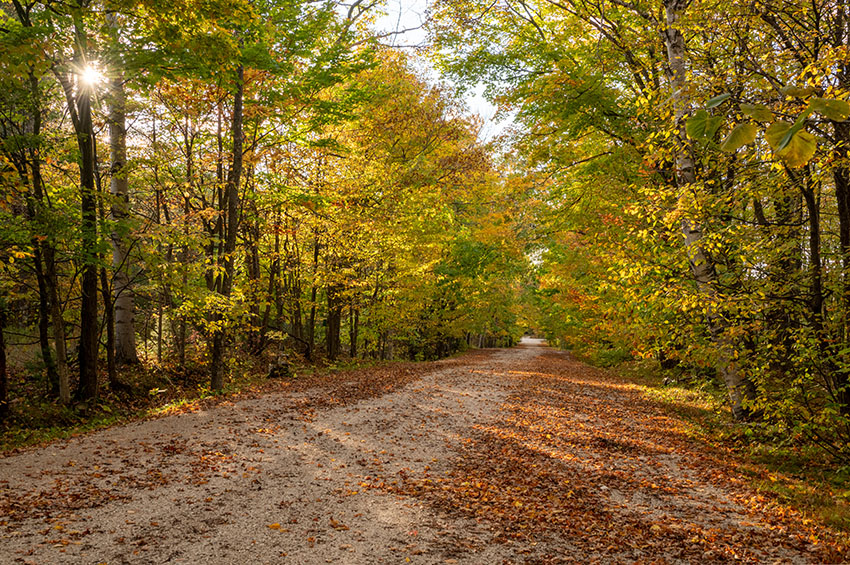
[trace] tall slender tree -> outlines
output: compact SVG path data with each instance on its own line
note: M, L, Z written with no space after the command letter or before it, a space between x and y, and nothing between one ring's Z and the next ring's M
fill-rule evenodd
M99 327L98 312L98 233L97 200L95 180L95 159L96 141L92 117L92 97L95 84L93 80L96 76L88 48L88 37L83 16L89 4L84 0L80 0L68 9L73 28L73 56L71 60L54 66L53 72L62 87L73 126L79 153L79 183L81 214L81 284L79 363L79 386L76 397L84 400L98 397L98 376L97 372Z
M111 217L114 226L111 234L113 275L112 284L113 293L114 347L115 361L119 364L134 364L138 362L136 347L135 310L129 251L130 242L127 223L130 210L130 197L127 162L127 141L126 118L127 99L125 91L125 74L122 67L124 63L120 55L120 26L117 14L113 12L107 15L107 22L110 29L112 46L108 72L108 120L109 130Z

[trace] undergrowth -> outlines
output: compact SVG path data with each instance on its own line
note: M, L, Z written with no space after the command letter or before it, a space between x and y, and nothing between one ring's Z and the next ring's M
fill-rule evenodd
M0 454L27 447L42 445L123 423L194 409L202 404L218 402L251 390L261 389L275 383L267 377L267 360L247 357L231 360L231 374L221 392L209 389L209 378L201 359L190 360L183 368L176 365L148 363L122 368L117 378L121 384L118 390L110 390L102 374L101 391L98 400L61 405L58 401L45 399L46 384L43 376L24 370L12 374L11 415L0 424ZM375 365L380 361L357 359L342 359L330 364L324 359L318 359L310 365L302 360L293 364L293 378Z

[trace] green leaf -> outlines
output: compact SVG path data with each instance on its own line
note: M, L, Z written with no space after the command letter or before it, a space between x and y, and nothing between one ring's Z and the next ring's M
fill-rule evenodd
M718 106L731 97L731 93L725 93L714 97L707 101L706 108L710 109Z
M765 132L765 138L774 151L778 151L780 142L784 137L787 132L791 129L792 125L783 121L777 121L770 125Z
M778 150L785 149L791 141L792 137L804 128L806 119L812 112L811 107L807 107L798 117L792 127L788 129L776 148Z
M814 92L814 89L810 87L803 88L791 85L788 85L780 89L781 92L787 96L801 98L806 97L810 95Z
M793 128L797 127L797 124L793 125L781 121L773 124L767 129L765 136L777 156L792 168L803 167L813 156L817 147L817 140L813 135L805 131L792 132ZM784 147L780 147L781 143L791 132L788 143Z
M692 117L687 120L686 125L686 131L688 136L694 139L708 139L712 138L722 123L724 118L721 116L710 116L706 110L702 109L696 112Z
M743 114L761 122L771 122L775 119L774 115L766 105L760 104L741 104L740 109Z
M748 123L743 123L736 125L723 141L720 146L720 149L727 152L734 152L738 149L746 145L751 143L755 140L758 129L754 124Z
M827 118L834 121L846 121L850 115L850 103L844 100L817 98L811 100L809 104L809 108L821 114Z

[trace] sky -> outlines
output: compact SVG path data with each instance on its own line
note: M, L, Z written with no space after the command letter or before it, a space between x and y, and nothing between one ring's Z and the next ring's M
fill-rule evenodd
M378 18L375 25L378 32L383 33L400 32L385 39L386 43L407 51L415 56L417 46L425 46L427 39L427 35L423 28L426 18L428 0L387 0L385 7L386 15ZM472 113L479 115L484 121L481 137L484 141L492 139L502 132L508 124L493 120L497 108L483 97L484 85L479 85L468 90L464 98ZM435 83L440 80L439 74L427 60L420 58L415 63L416 70L421 70Z

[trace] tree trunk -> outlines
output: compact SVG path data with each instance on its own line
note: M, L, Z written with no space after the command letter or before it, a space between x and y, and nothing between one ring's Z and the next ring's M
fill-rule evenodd
M115 328L113 319L112 298L110 291L108 279L105 267L101 267L100 272L101 294L104 304L105 325L107 333L106 347L107 357L107 369L109 386L112 391L117 390L120 386L117 380L116 360L114 351L115 337Z
M355 359L357 356L357 346L359 330L359 309L356 307L353 299L350 308L349 353L350 358Z
M822 276L822 266L820 232L820 200L811 187L801 187L808 214L809 228L809 239L810 283L809 322L818 334L822 331L822 320L824 298Z
M283 268L278 267L280 271L280 278L281 282L276 290L275 298L279 321L283 326L283 314L285 305L282 293L286 293L286 298L289 305L289 333L301 346L305 345L302 308L302 298L300 274L300 261L296 231L294 225L292 231L292 242L290 246L290 236L289 223L285 222L286 236L283 242L283 255L285 259ZM275 242L278 257L280 255L280 238L278 233Z
M104 321L99 332L101 335L104 327L106 328L107 337L106 341L107 367L108 382L111 390L116 391L120 386L117 380L117 376L115 356L115 337L113 313L113 297L106 267L101 266L99 270L100 284L100 293L103 304ZM98 190L98 208L99 220L103 226L106 220L106 216L105 205L101 188L99 181L96 183ZM97 157L95 153L95 161Z
M32 243L34 259L34 263L38 292L38 322L39 344L43 361L46 369L48 389L48 395L55 398L59 396L59 379L56 364L49 341L50 317L50 306L46 280L44 272L44 266L41 243L37 239L33 239ZM33 206L28 206L31 221L37 221Z
M279 215L276 211L273 227L275 235L275 240L273 254L269 268L269 278L266 297L266 305L262 315L261 324L260 344L261 350L265 348L268 342L267 332L268 332L273 305L281 304L280 299L280 256Z
M380 358L382 360L387 360L389 351L388 344L388 333L385 331L380 334L379 342Z
M184 196L184 236L185 242L181 254L181 291L184 295L188 286L188 272L189 250L188 244L189 232L189 222L188 218L190 211L190 204L188 196ZM178 333L176 340L179 364L181 368L185 367L186 361L187 335L187 324L185 314L180 314ZM187 176L191 179L191 172L187 172Z
M842 262L841 314L842 324L842 347L845 351L850 338L850 169L846 164L850 156L850 123L845 122L833 122L836 160L838 164L834 170L834 179L839 221L839 239ZM850 375L845 371L834 371L834 377L841 416L850 416ZM840 18L835 30L834 47L839 48L846 48L847 28L850 24L850 19L846 14L847 9L846 2L840 1L837 10ZM850 83L850 66L845 62L838 67L837 78L840 86L846 88ZM845 364L847 358L845 354L844 358Z
M260 266L259 251L252 235L246 238L245 250L246 272L247 277L246 286L246 301L248 305L247 334L248 348L251 353L256 354L261 351L262 322L260 304L261 297L260 288Z
M19 171L23 177L27 176L27 166L31 172L32 194L27 196L27 213L31 222L40 223L43 219L44 203L43 180L41 175L40 156L42 113L40 81L31 66L28 72L32 134L32 142L28 148L21 151L21 161ZM48 394L56 397L59 393L59 370L51 352L48 333L49 327L50 295L50 287L45 274L45 251L51 244L46 237L33 237L32 242L34 253L34 264L39 297L39 317L38 321L39 343L48 378ZM29 9L25 9L22 4L15 2L13 6L20 22L25 28L33 28Z
M45 243L43 247L45 262L45 280L49 297L51 320L51 324L56 355L56 365L59 383L59 398L61 403L66 404L70 402L70 393L69 370L67 362L67 350L66 337L62 307L59 296L59 288L58 277L55 262L55 250L52 244Z
M842 272L841 302L842 312L842 341L846 344L850 339L850 169L842 166L836 166L833 175L835 187L838 218L838 225ZM834 122L835 138L839 163L845 162L850 156L850 150L847 146L850 142L850 125L846 122ZM850 376L845 372L835 373L837 395L842 415L850 415Z
M317 280L319 252L320 247L319 244L318 234L316 234L314 239L313 256L313 269L310 295L311 305L308 324L307 347L307 359L311 360L315 346L315 328L317 292Z
M301 344L305 343L304 326L303 319L301 289L299 284L291 288L292 292L298 292L293 301L293 307L290 316L291 335Z
M327 307L328 305L326 339L328 359L335 360L340 352L340 336L342 312L342 302L339 296L339 289L336 285L328 287L327 293Z
M262 294L260 289L261 281L261 267L259 245L261 237L259 219L259 212L252 200L248 206L251 224L243 227L244 238L244 247L247 281L245 294L249 312L248 323L248 348L252 354L259 354L263 348L262 342L265 331L260 305ZM246 172L246 184L249 191L253 188L252 170L250 166Z
M56 389L55 393L62 403L68 403L70 399L69 373L67 364L66 341L65 331L61 305L59 301L58 278L55 262L55 245L49 238L42 238L35 247L39 252L39 258L43 259L44 271L43 279L45 299L53 335L55 353ZM43 183L41 172L40 150L34 147L30 156L30 164L32 175L33 192L40 212L45 207ZM36 137L40 136L42 119L41 114L39 80L30 72L30 89L33 100L33 132Z
M81 243L82 262L81 291L79 362L79 386L76 396L81 399L97 398L98 390L97 369L98 347L98 308L97 214L94 162L95 141L91 111L91 90L79 81L74 85L70 76L54 68L55 73L63 88L74 128L80 153ZM86 37L82 29L82 22L77 18L75 22L76 50L73 64L78 67L84 66Z
M190 226L189 217L191 208L188 190L183 194L183 245L179 254L181 278L181 285L180 290L181 302L185 300L188 284L189 244ZM194 144L193 123L187 114L184 118L185 126L183 132L183 139L186 162L185 182L187 187L192 187L194 183ZM180 368L185 368L187 341L187 323L185 314L180 314L176 322L175 343Z
M9 415L10 411L8 399L8 380L6 350L5 339L4 335L7 321L7 310L5 297L0 297L0 420L4 420Z
M244 67L238 65L231 123L232 150L231 165L228 172L221 209L224 218L223 227L225 236L222 249L218 256L218 265L225 267L216 277L217 292L226 300L230 297L235 272L234 267L234 255L239 224L239 186L241 182L243 159L243 107ZM211 387L214 391L223 389L225 370L223 356L228 334L224 326L214 330L211 348L211 362L210 367ZM218 310L213 314L214 322L221 322L224 314Z
M740 373L733 359L734 345L726 330L721 316L715 311L716 291L713 285L716 279L716 273L713 262L700 244L703 235L701 227L686 217L681 223L686 246L690 255L690 265L693 277L701 291L707 295L710 303L707 319L710 334L717 350L717 369L726 386L733 416L737 420L746 420L750 412L745 406L753 387ZM676 152L676 180L680 187L691 185L696 182L695 165L691 153L692 149L685 133L685 121L687 113L687 71L685 63L686 51L685 39L679 28L681 17L691 0L664 0L666 27L663 32L667 55L671 95L678 132L678 146Z
M49 392L49 396L58 397L60 390L58 361L54 359L49 342L50 314L50 284L45 273L46 248L51 245L47 238L33 238L34 259L39 298L39 342L47 373ZM31 221L43 224L41 216L44 210L44 200L43 181L41 173L40 146L31 146L29 152L29 167L31 172L32 198L28 198L28 211ZM31 70L29 71L29 82L32 107L32 131L34 139L40 139L42 122L41 107L41 93L38 79ZM67 367L65 373L67 378Z
M110 154L111 168L110 191L112 197L111 212L114 225L111 237L112 246L114 325L114 355L116 364L133 364L138 363L135 338L134 312L134 294L129 273L129 242L127 224L129 213L129 189L126 166L127 155L126 142L126 99L123 81L123 73L118 72L110 81L110 102L108 119L110 139Z

